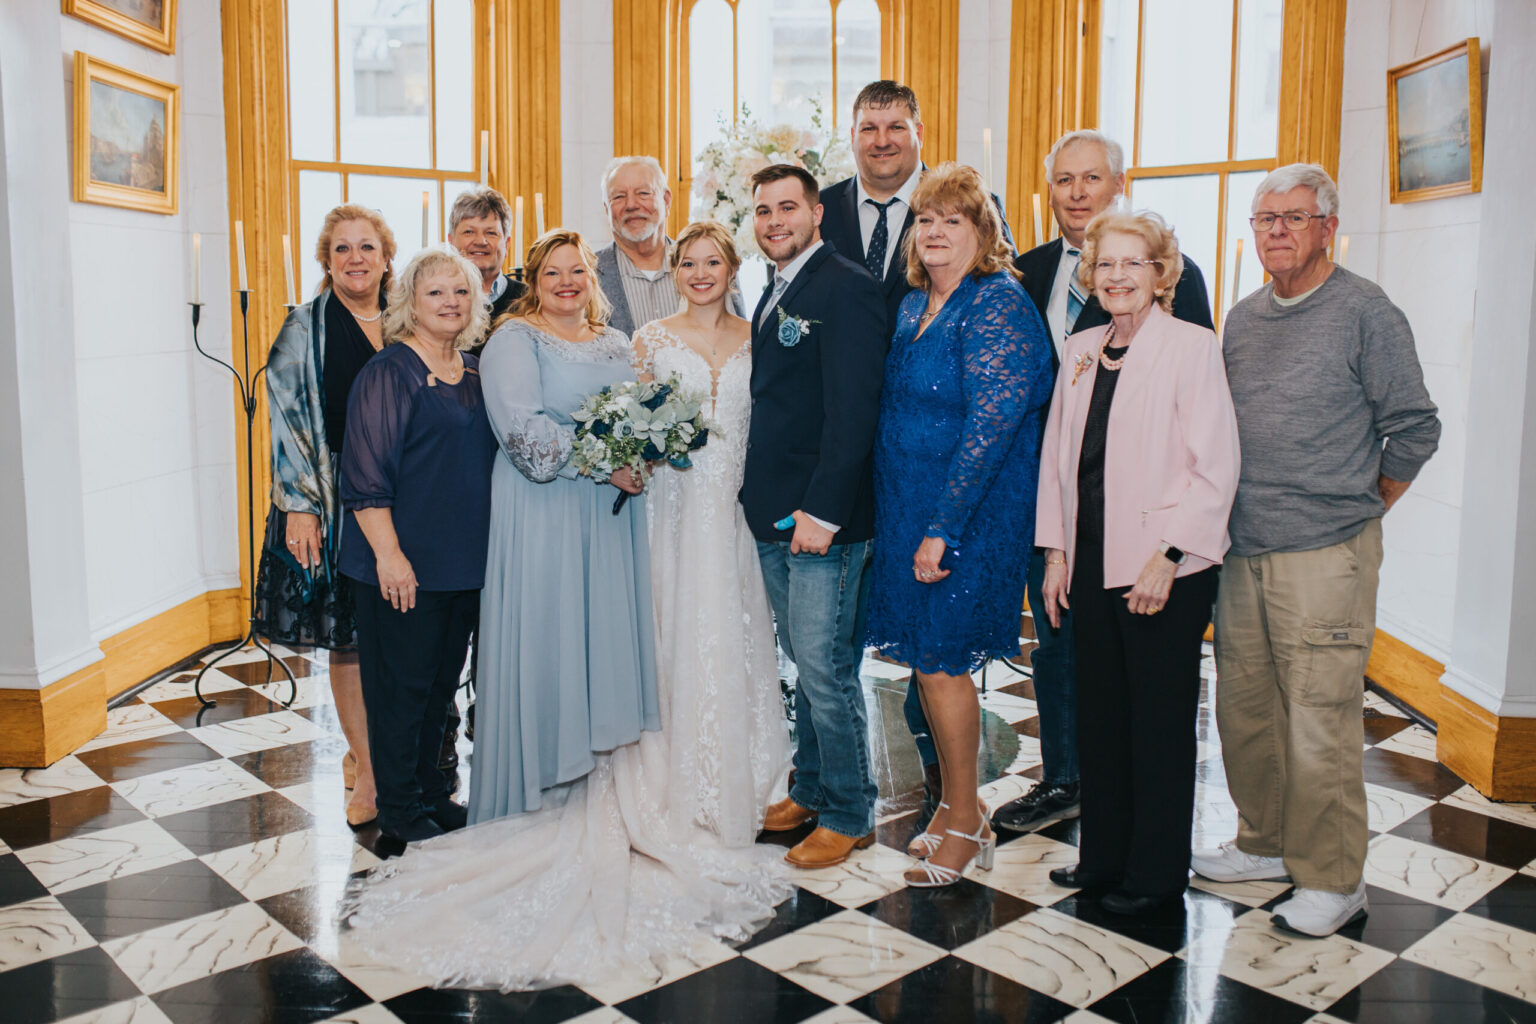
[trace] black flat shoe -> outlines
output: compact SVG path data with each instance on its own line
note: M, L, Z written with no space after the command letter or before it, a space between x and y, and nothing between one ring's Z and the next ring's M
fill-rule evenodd
M1135 895L1119 890L1115 890L1105 894L1101 899L1100 905L1104 910L1118 915L1136 917L1179 906L1182 902L1183 891L1154 895Z
M1118 884L1118 879L1081 872L1080 865L1075 865L1069 868L1059 868L1051 869L1048 876L1052 883L1061 887L1093 891L1110 889Z
M383 836L405 844L422 841L445 834L445 830L432 818L426 815L422 815L402 825L390 825L380 824L380 831Z
M464 828L467 824L467 809L461 805L444 796L427 808L427 816L445 832L449 832Z

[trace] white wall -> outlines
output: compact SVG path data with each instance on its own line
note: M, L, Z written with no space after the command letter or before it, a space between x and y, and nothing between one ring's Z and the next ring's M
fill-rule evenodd
M1457 586L1457 550L1462 518L1463 473L1467 454L1467 396L1478 285L1477 258L1484 202L1480 193L1401 205L1388 202L1386 71L1474 35L1482 39L1486 60L1510 59L1496 45L1493 0L1350 0L1347 11L1340 169L1341 233L1350 235L1349 268L1376 281L1404 311L1412 326L1429 393L1440 408L1443 431L1440 449L1384 523L1385 554L1379 600L1378 627L1442 662L1449 661Z
M992 130L993 150L990 186L993 192L1002 195L1006 192L1008 168L1008 144L1009 66L1012 5L1008 0L959 0L959 22L956 133L956 152L958 161L975 167L985 173L983 133L987 127ZM1019 211L1010 209L1005 211L1011 224L1018 223Z
M565 226L579 230L595 248L612 240L609 224L600 202L600 181L603 170L614 155L613 52L612 0L561 0L560 27L562 178L562 216ZM674 202L686 205L688 197L674 197ZM663 153L655 155L666 164Z

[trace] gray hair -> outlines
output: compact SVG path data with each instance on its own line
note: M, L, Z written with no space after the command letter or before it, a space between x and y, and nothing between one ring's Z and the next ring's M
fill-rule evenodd
M616 157L609 163L602 176L600 185L602 202L605 208L608 204L611 182L620 170L629 166L640 166L649 171L655 184L655 193L661 197L667 190L667 174L657 159L651 156L642 156L632 155Z
M455 338L455 348L463 351L485 337L489 323L489 314L481 298L482 280L480 272L470 261L449 247L426 248L416 254L391 286L382 329L384 346L404 341L414 334L418 325L414 309L415 293L418 282L427 275L445 269L458 274L469 290L469 313L464 327Z
M1067 133L1056 141L1045 158L1044 165L1048 180L1054 178L1054 164L1059 153L1069 145L1080 142L1092 142L1103 146L1112 176L1121 177L1124 173L1124 153L1120 144L1106 135L1096 130L1082 129Z
M1315 191L1318 213L1326 217L1337 215L1339 208L1339 197L1336 184L1323 167L1317 164L1293 163L1278 168L1267 175L1258 185L1251 206L1251 212L1257 212L1259 202L1263 195L1285 193L1299 187L1309 188Z
M505 198L494 189L478 186L461 193L455 200L450 210L448 231L451 236L461 220L494 216L500 221L503 235L510 235L512 212Z

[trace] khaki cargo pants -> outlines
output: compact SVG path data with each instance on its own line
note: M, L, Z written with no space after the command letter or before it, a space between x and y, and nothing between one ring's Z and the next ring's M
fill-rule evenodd
M1373 638L1382 541L1381 522L1376 518L1352 539L1318 550L1226 558L1215 610L1216 712L1230 794L1240 813L1237 847L1253 855L1282 857L1297 887L1351 893L1361 879L1368 840L1367 803L1363 777L1363 679Z

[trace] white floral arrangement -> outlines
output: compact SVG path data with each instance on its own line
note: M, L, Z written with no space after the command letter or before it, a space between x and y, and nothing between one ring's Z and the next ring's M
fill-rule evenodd
M822 188L852 176L855 168L850 147L824 123L820 100L812 99L811 128L803 129L787 124L762 127L752 117L745 103L735 124L721 123L723 138L703 148L693 180L694 219L714 219L731 228L738 251L744 256L763 256L756 242L752 213L751 176L771 164L787 163L807 169Z
M701 412L706 395L684 390L676 377L663 381L623 381L587 397L571 415L576 425L576 441L571 460L577 472L603 482L619 469L628 466L642 484L648 482L647 462L662 461L683 470L691 467L691 453L703 447L717 426ZM621 495L613 508L616 515L628 495Z

